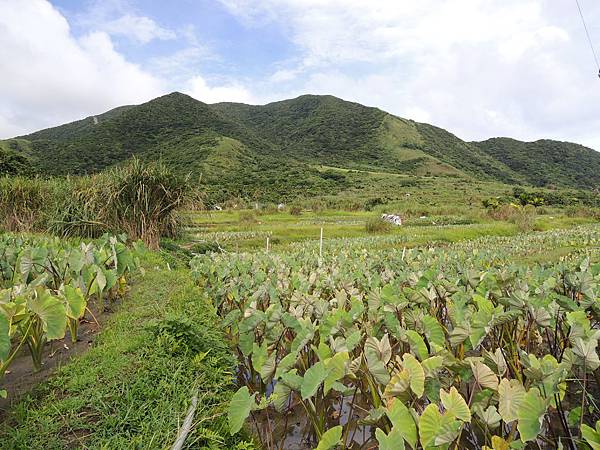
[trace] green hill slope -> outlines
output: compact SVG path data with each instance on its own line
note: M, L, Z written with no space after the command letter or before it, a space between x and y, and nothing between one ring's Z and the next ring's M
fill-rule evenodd
M445 175L512 184L551 185L574 188L594 188L599 184L600 154L579 145L553 141L521 142L508 139L496 139L473 143L466 142L438 127L400 118L380 110L330 96L308 95L260 106L231 103L206 104L180 93L172 93L140 105L118 107L103 114L17 138L0 142L0 148L13 165L28 165L40 173L54 175L77 174L95 172L128 159L133 155L149 159L161 159L179 171L198 175L210 198L220 201L236 196L281 201L300 195L334 194L360 179L359 175L346 176L351 171L400 175ZM18 164L13 161L17 154L21 158Z
M494 138L485 141L473 143L481 150L495 159L502 162L523 179L529 183L537 186L552 186L581 188L586 189L600 186L600 153L578 144L549 140L540 140L533 142L524 142L508 138Z

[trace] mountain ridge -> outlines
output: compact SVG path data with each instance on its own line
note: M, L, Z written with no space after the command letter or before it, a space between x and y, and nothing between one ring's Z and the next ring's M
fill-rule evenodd
M0 150L27 157L38 172L50 175L81 174L95 172L119 163L135 155L147 159L161 159L178 170L202 174L204 182L221 195L258 196L271 185L283 192L286 188L303 190L303 184L290 176L303 178L309 194L322 190L334 192L345 187L343 177L321 168L326 167L355 171L376 171L419 176L456 176L509 184L584 189L592 189L600 185L600 153L579 144L544 139L528 142L503 137L471 142L465 141L440 127L395 116L380 109L346 101L330 95L323 96L310 94L262 105L227 102L207 104L179 92L173 92L139 105L126 105L76 121L0 142Z

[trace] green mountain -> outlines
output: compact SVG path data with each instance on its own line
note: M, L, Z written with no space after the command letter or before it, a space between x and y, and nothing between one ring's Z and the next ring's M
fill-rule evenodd
M161 159L179 171L198 175L211 198L219 201L236 196L277 201L298 195L333 194L349 187L357 177L347 175L358 171L406 175L452 176L514 184L547 185L576 188L592 188L600 184L600 153L575 144L552 141L526 143L503 138L479 142L466 142L440 128L400 118L380 110L330 96L308 95L260 106L231 103L206 104L180 93L173 93L140 105L119 107L103 114L17 138L0 142L0 169L4 160L12 160L11 166L28 164L37 172L54 175L77 174L95 172L128 159L133 155L150 159ZM580 169L585 164L585 175Z
M501 162L518 174L526 183L542 187L570 187L586 189L600 187L600 153L591 149L578 144L549 140L540 140L533 142L524 142L508 138L495 138L473 144L493 158Z

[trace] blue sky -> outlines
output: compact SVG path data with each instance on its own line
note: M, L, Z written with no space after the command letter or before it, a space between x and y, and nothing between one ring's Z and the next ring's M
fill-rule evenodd
M397 115L442 126L464 139L483 139L495 136L509 136L526 140L549 138L579 142L600 149L600 79L574 2L547 0L87 0L0 0L0 59L12 62L0 71L0 139L96 114L123 104L140 103L172 91L183 91L204 102L231 101L260 104L309 93L328 94L380 108ZM596 47L600 52L600 3L595 0L580 0Z

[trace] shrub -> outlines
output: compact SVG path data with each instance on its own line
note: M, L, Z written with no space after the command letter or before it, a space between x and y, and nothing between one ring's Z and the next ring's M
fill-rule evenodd
M301 215L302 211L302 208L299 206L292 206L290 209L290 214L296 216L297 216Z
M391 231L392 227L392 224L378 217L374 217L376 218L371 218L366 221L365 226L365 230L369 233L383 233Z
M246 225L253 224L257 222L257 218L255 213L252 211L240 211L238 215L238 222L241 224Z

